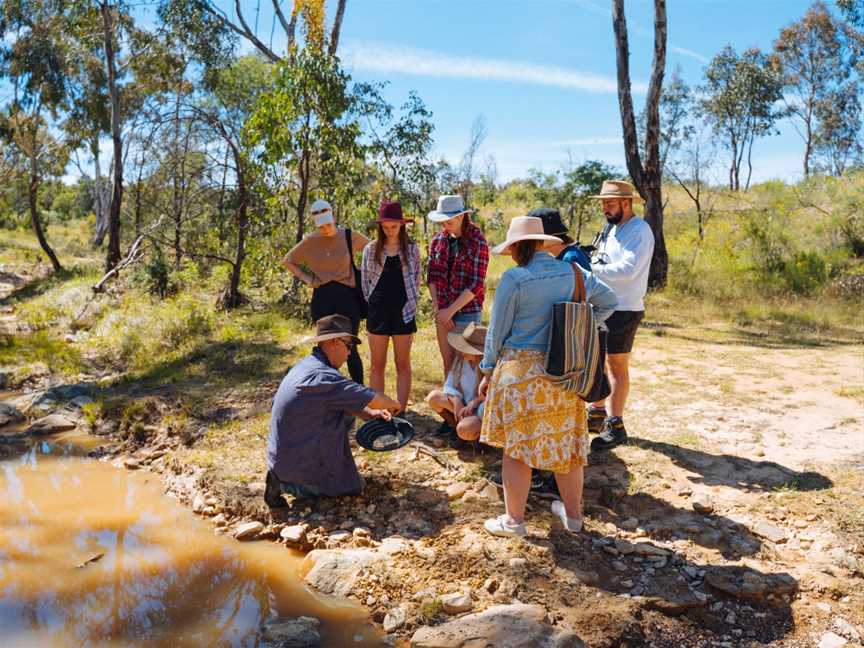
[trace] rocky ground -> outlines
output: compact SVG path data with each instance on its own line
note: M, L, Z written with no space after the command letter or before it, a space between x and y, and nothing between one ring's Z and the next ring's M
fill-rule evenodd
M240 468L231 480L214 468L206 420L177 423L178 396L170 387L147 393L146 414L132 433L121 434L125 421L94 417L88 404L122 377L108 371L65 381L31 367L23 384L15 367L0 370L0 385L19 394L0 405L0 426L7 424L0 453L7 453L28 434L47 435L73 427L90 429L104 438L94 454L129 468L161 472L168 490L212 521L216 532L233 534L239 540L267 539L306 554L301 576L320 593L354 598L366 607L389 644L420 646L821 646L864 645L864 358L860 347L829 340L802 341L744 335L725 325L685 328L651 321L637 339L631 404L626 418L631 443L592 459L586 473L585 528L581 534L568 534L549 512L549 499L531 497L527 521L530 536L522 541L490 537L481 522L503 510L500 490L486 478L496 470L501 455L489 447L435 448L429 433L438 424L421 403L408 413L418 432L415 442L391 454L355 450L358 465L368 482L363 497L291 502L288 508L270 512L263 504L260 464ZM213 397L207 415L242 427L265 421L275 384L271 381L251 392ZM308 625L289 624L270 641L275 645L294 645L291 632L310 635ZM4 327L14 329L14 310L6 307Z

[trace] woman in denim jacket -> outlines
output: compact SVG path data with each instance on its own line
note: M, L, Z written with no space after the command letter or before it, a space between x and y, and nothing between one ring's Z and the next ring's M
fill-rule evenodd
M509 253L518 265L503 274L496 291L480 369L484 375L479 390L486 398L480 441L503 449L503 480L506 514L485 522L486 531L498 536L525 536L524 510L530 488L532 468L553 471L563 500L553 502L552 509L567 530L581 531L583 470L587 460L588 440L585 405L574 392L565 390L550 381L545 373L545 358L553 303L571 301L574 290L574 266L554 258L542 250L547 245L561 240L543 233L542 221L537 217L515 217L510 225L506 241L492 250L493 254ZM590 273L577 266L584 279L587 300L594 307L596 319L602 323L615 309L617 300L613 291Z

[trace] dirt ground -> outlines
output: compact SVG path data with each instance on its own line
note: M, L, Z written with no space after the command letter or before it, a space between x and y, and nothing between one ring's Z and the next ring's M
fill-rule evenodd
M724 322L684 328L652 320L650 313L636 340L632 371L632 393L625 420L631 438L627 445L592 457L586 470L585 529L570 535L550 513L548 498L530 497L527 540L496 539L483 532L483 520L503 512L500 491L487 478L497 470L501 453L488 447L434 448L430 433L439 423L422 401L411 406L408 416L418 430L415 442L393 453L373 453L355 448L355 457L368 486L363 496L317 501L296 500L286 509L270 511L261 501L268 409L280 375L270 374L249 389L222 389L211 394L205 409L179 417L184 384L164 384L155 389L122 383L125 396L146 399L147 423L118 441L118 422L107 417L89 423L107 441L98 453L112 455L129 467L161 471L170 490L212 520L217 532L229 532L242 522L261 520L264 536L298 549L368 547L394 535L407 540L410 550L397 553L380 569L365 572L350 591L379 624L396 605L408 610L405 622L392 633L393 643L406 646L414 629L448 619L441 596L458 591L469 595L473 612L516 599L545 606L548 621L577 633L590 646L816 646L829 639L864 644L864 349L847 342L814 338L792 339L740 330ZM418 354L435 354L434 342L418 346ZM298 537L284 539L282 530L303 527ZM414 392L422 391L433 379L420 377Z

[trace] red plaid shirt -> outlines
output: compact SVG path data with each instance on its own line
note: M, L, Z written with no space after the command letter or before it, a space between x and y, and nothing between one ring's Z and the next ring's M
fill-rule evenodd
M480 229L473 224L469 224L467 235L459 244L459 251L448 274L449 256L448 234L443 231L436 234L430 243L427 270L427 284L437 288L437 308L442 309L451 305L466 288L474 294L474 298L458 312L466 314L481 313L485 294L484 284L488 265L489 252L487 243Z

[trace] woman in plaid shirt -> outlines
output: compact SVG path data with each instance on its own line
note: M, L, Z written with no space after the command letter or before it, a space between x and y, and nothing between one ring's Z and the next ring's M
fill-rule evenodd
M429 213L429 220L442 223L442 230L433 237L429 247L427 274L427 282L434 307L438 344L443 363L443 372L446 379L455 358L455 352L448 342L447 334L456 327L463 328L471 322L480 323L485 292L484 286L489 256L488 245L480 229L471 223L469 210L465 206L461 195L440 196L437 209Z

